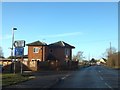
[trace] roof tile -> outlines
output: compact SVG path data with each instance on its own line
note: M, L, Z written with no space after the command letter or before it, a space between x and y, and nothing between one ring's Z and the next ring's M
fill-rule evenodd
M60 41L56 42L48 45L51 47L66 47L71 48L75 48L75 47L68 44L63 41Z
M30 46L43 46L48 45L44 42L37 41L33 42L25 45Z

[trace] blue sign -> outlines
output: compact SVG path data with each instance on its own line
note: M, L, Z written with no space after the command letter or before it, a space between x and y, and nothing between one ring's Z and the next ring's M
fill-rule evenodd
M23 56L24 54L24 48L15 48L15 56Z

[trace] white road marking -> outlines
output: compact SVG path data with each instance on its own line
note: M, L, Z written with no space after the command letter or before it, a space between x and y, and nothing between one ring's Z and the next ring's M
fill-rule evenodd
M65 79L67 77L63 77L60 79Z
M103 80L103 79L100 75L100 79Z
M101 72L100 70L99 72Z
M69 74L65 75L65 76L61 78L63 80L71 75Z
M66 75L66 77L67 77L71 75Z
M105 85L113 90L111 86L109 84L105 83Z
M29 77L30 79L35 78L35 76L31 76Z

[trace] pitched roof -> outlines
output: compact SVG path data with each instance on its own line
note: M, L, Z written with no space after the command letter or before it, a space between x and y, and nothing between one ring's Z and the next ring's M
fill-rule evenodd
M59 41L51 44L49 44L49 47L65 47L72 48L76 48L73 46L68 44L63 41Z
M25 45L30 46L43 46L48 45L44 42L37 41L33 42Z

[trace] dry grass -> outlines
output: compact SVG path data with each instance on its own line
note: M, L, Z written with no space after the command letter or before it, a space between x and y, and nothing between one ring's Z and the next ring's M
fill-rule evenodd
M2 85L3 87L6 86L15 84L25 81L32 79L28 77L30 76L23 76L20 74L2 74Z

